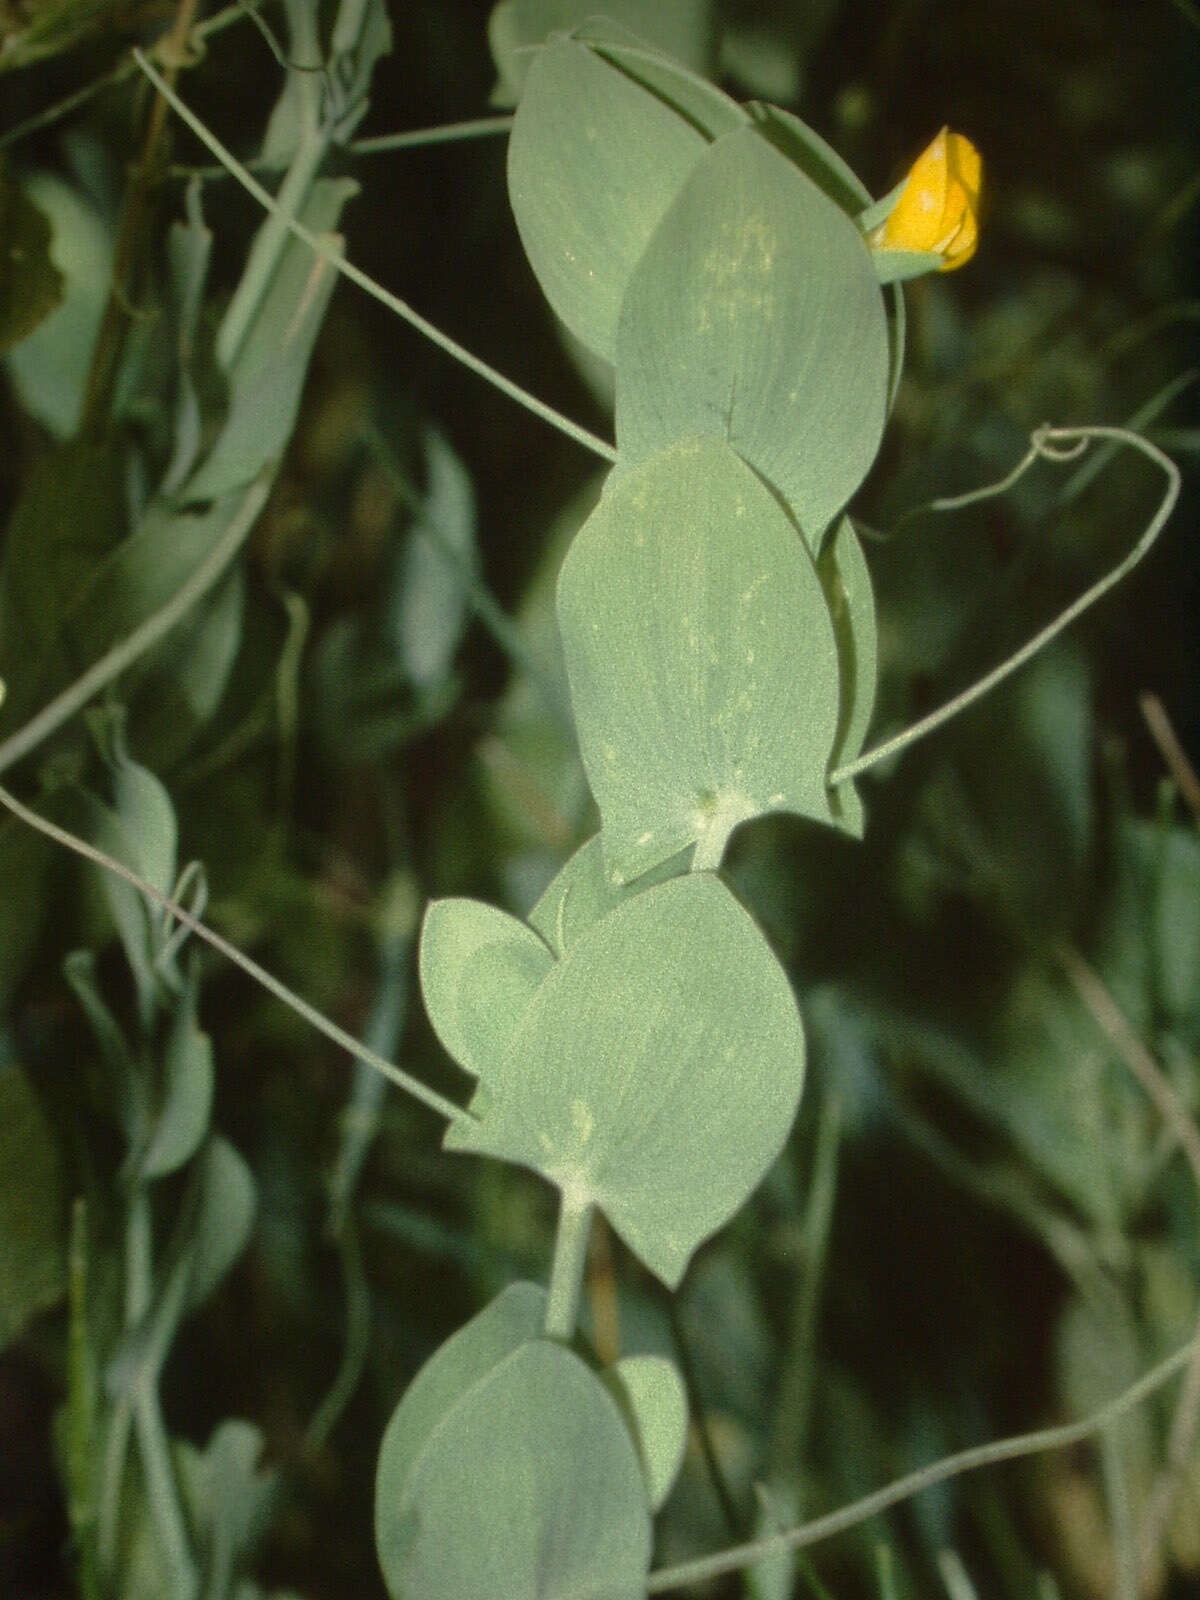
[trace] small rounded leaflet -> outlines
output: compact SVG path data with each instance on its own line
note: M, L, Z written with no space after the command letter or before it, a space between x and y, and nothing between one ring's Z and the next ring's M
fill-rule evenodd
M804 1033L791 985L754 920L714 874L692 873L634 894L579 933L530 1000L500 1067L486 1075L487 1096L477 1120L462 1120L449 1127L444 1146L522 1164L542 1174L578 1204L595 1204L642 1262L671 1288L678 1284L695 1249L743 1205L784 1145L798 1104L804 1076Z

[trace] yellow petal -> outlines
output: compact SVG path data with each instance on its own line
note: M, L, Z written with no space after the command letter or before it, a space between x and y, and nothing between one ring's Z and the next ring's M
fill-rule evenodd
M938 254L943 257L939 270L952 270L967 263L975 251L978 240L978 208L982 182L982 162L978 151L966 137L943 127L913 165L896 204L882 226L870 238L876 248Z

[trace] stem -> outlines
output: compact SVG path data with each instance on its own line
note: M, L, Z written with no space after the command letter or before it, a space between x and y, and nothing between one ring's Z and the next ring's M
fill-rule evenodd
M470 352L338 253L333 246L292 217L285 220L286 229L305 242L316 254L456 360L522 406L608 462L617 460L616 448L570 420ZM135 49L134 57L150 81L162 91L175 111L217 159L268 212L277 213L278 203L167 85L141 51Z
M227 528L210 552L170 600L111 649L13 735L0 743L0 774L35 749L143 654L153 648L221 577L249 533L268 496L271 481L264 472L250 487Z
M115 1401L109 1417L101 1464L97 1514L97 1547L98 1563L102 1579L111 1579L114 1573L117 1555L121 1490L132 1423L132 1407L129 1393L123 1389Z
M455 1104L362 1044L175 901L120 862L24 806L4 788L0 786L0 803L29 825L51 839L124 880L244 972L313 1027L358 1060L366 1062L414 1098L451 1122L474 1117L470 1111Z
M981 698L1023 665L1113 587L1147 554L1173 510L1180 492L1182 479L1179 468L1163 451L1139 435L1121 427L1092 426L1075 428L1041 428L1034 434L1031 449L1018 467L998 484L955 498L932 502L935 509L949 510L1004 491L1040 457L1052 460L1074 459L1080 444L1094 438L1116 439L1140 451L1162 469L1169 482L1159 508L1130 553L1013 655L951 701L901 733L829 774L829 784L835 787L906 748Z
M1140 696L1139 703L1143 716L1175 784L1181 796L1200 826L1200 779L1180 743L1161 701L1157 696L1147 693Z
M935 1485L963 1473L1029 1455L1072 1446L1101 1432L1169 1381L1192 1360L1200 1344L1194 1337L1108 1403L1080 1422L1033 1432L965 1450L918 1470L842 1508L784 1533L652 1573L647 1583L646 1594L657 1594L747 1567L766 1557L809 1546L846 1530Z
M567 1341L573 1337L577 1325L593 1208L592 1202L580 1198L569 1189L563 1188L555 1240L544 1327L544 1337Z
M422 148L442 143L455 142L507 133L511 130L514 119L512 115L476 119L388 135L360 138L345 146L349 154L367 155L409 148Z

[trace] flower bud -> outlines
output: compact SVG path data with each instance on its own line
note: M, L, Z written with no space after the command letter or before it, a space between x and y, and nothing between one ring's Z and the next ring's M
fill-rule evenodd
M949 271L965 265L975 253L978 237L978 210L983 168L979 152L966 137L943 128L913 165L889 216L868 238L874 249L932 254L942 257L938 270Z

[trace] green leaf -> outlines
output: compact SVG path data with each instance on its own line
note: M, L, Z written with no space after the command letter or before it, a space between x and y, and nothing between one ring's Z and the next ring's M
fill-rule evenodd
M197 983L193 978L177 1006L164 1052L165 1095L148 1146L139 1163L143 1178L157 1178L177 1170L192 1158L208 1130L214 1085L213 1053L210 1038L198 1028L196 1019Z
M650 1524L641 1474L632 1440L609 1393L578 1357L559 1344L537 1339L516 1350L464 1394L431 1436L414 1467L391 1547L403 1553L384 1573L394 1600L494 1600L498 1597L537 1596L539 1600L643 1600L651 1550Z
M190 501L206 500L246 486L269 464L281 460L295 425L311 352L338 275L330 262L317 258L301 240L289 238L268 292L228 374L229 410L212 448L182 491ZM335 226L345 202L358 191L353 180L343 179L317 181L298 219L316 234L328 234Z
M530 68L508 146L508 181L511 204L524 248L549 304L568 329L589 349L610 362L614 356L618 316L630 276L665 213L708 146L704 136L685 119L584 43L561 38L538 52Z
M874 710L878 671L878 643L874 600L870 575L858 536L849 518L843 516L817 562L817 570L826 594L837 642L842 702L838 731L831 764L837 766L852 760L861 752ZM863 823L862 806L852 779L834 789L842 827L855 836L861 836Z
M60 1160L53 1134L22 1069L13 1062L0 1063L0 1350L20 1335L33 1317L56 1302L65 1290L66 1272L64 1244L65 1222Z
M864 232L863 212L872 205L870 193L857 175L833 148L797 116L773 105L753 101L746 108L759 131L810 178L854 221L860 233ZM895 401L903 366L906 334L906 307L903 293L897 284L884 297L887 310L890 353L889 408ZM876 273L879 277L877 253L871 252Z
M79 192L49 173L36 172L24 179L22 186L27 197L49 218L54 232L49 254L65 282L65 298L46 320L5 356L5 363L20 403L58 439L68 439L78 428L88 372L111 281L113 232Z
M50 257L52 231L49 219L13 177L7 162L0 156L0 331L0 353L23 341L64 298L64 279Z
M554 956L536 933L503 911L475 900L456 898L431 902L426 912L420 937L419 974L426 1008L438 1038L460 1066L477 1077L487 1078L504 1053L532 996L554 964Z
M596 834L575 852L551 882L529 914L528 922L544 939L558 957L563 956L581 933L631 895L687 871L691 856L685 851L628 884L614 884L604 871L601 835Z
M717 140L696 165L634 270L621 309L616 355L616 425L621 471L692 435L711 434L727 440L784 499L815 554L828 525L862 481L877 452L885 420L890 356L883 300L863 238L846 214L756 130L746 126Z
M437 1428L459 1400L518 1348L541 1335L546 1309L546 1291L528 1282L512 1283L486 1307L448 1339L423 1366L390 1419L381 1444L376 1483L375 1508L376 1541L380 1562L393 1593L398 1593L408 1541L406 1517L410 1483L417 1461Z
M500 1067L487 1075L488 1100L479 1120L451 1126L445 1148L474 1151L529 1166L580 1201L597 1204L638 1257L670 1287L677 1285L694 1250L742 1205L784 1145L803 1081L804 1047L800 1018L788 981L751 917L714 875L696 872L634 895L584 932L549 973L530 1002Z
M222 1137L214 1135L209 1140L201 1160L198 1218L192 1236L193 1262L186 1307L193 1310L207 1300L244 1251L252 1230L256 1204L254 1180L245 1161L233 1146Z
M686 1393L679 1372L669 1360L652 1354L622 1358L602 1376L617 1402L632 1433L642 1467L651 1511L659 1510L669 1494L681 1467L687 1438L688 1410Z
M674 0L667 6L659 0L605 0L601 8L592 0L503 0L493 8L488 25L489 42L500 79L491 97L495 105L515 105L520 97L533 57L532 47L544 43L551 34L593 25L601 14L608 24L616 24L694 70L706 71L710 52L712 0Z
M408 678L421 689L435 688L445 680L468 621L470 588L477 569L475 538L476 510L470 479L459 457L440 433L428 427L422 437L427 479L421 507L408 533L401 560L394 619L399 655Z
M710 438L685 441L614 481L570 548L558 585L558 613L583 758L602 817L605 867L617 881L635 878L696 841L704 841L705 860L718 860L725 839L736 823L769 811L791 811L824 821L835 819L825 778L839 725L838 650L828 605L815 565L793 523L755 473L725 443Z

